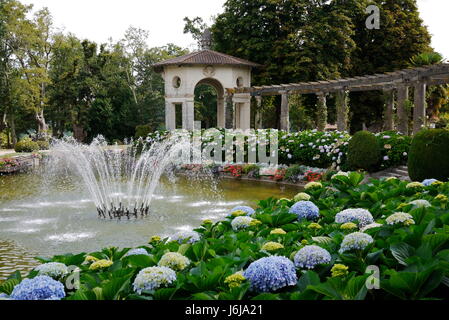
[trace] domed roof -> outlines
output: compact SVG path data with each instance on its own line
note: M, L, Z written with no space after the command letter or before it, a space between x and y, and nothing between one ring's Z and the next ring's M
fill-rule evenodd
M171 65L217 65L239 66L256 67L260 67L261 65L250 61L228 55L215 51L207 49L195 52L185 55L164 61L154 64L153 66L157 72L162 71L163 67Z

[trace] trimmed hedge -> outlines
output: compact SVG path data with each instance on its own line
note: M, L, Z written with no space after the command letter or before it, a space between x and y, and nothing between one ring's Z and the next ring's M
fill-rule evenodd
M349 142L347 159L350 169L355 170L363 169L367 171L371 172L379 168L379 166L381 159L381 153L377 139L375 135L367 131L360 131L355 134Z
M428 130L424 130L416 134L412 142L409 154L408 167L410 178L414 181L420 181L432 178L442 181L447 181L449 178L449 130L441 129L430 129Z
M21 140L15 145L15 151L19 153L22 152L30 152L39 151L40 148L38 143L33 141L29 138L25 138Z

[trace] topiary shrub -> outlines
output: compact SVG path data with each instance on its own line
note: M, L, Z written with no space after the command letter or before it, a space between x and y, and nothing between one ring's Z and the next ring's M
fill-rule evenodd
M449 130L441 129L431 129L427 130L424 130L416 134L412 141L412 144L409 153L408 167L410 178L414 181L420 181L432 178L443 181L447 181L449 178Z
M15 151L19 153L22 152L32 152L37 151L40 149L38 143L33 141L29 138L24 138L18 142L15 146Z
M48 141L43 140L39 140L35 143L37 143L39 147L39 150L48 150L50 148L49 143Z
M362 169L370 172L374 171L379 168L379 166L381 159L381 153L377 139L375 135L367 131L360 131L355 134L349 142L347 159L348 165L351 170L357 170Z

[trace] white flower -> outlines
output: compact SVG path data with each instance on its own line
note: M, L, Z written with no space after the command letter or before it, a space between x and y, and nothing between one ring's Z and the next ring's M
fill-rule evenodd
M390 160L389 159L389 157L388 156L384 156L383 160L386 161Z
M175 252L168 252L163 255L160 260L158 264L158 266L163 267L167 267L172 269L176 271L181 271L185 269L190 263L190 260L186 257L179 253Z
M386 219L387 224L391 225L398 224L403 224L408 225L415 224L415 222L410 214L402 212L398 212L391 215Z
M165 287L170 285L176 281L176 275L175 271L169 268L165 267L149 267L141 270L138 274L133 284L134 291L140 294L144 291L152 291L157 289L161 287Z
M62 263L54 262L49 262L51 263L46 263L38 266L33 270L38 271L39 276L48 276L54 279L57 279L62 277L68 274L68 269L66 265Z
M238 216L232 220L231 225L234 231L238 231L236 230L247 228L251 226L251 222L253 221L253 218L246 216Z
M339 171L339 172L335 174L330 178L333 179L339 176L343 176L347 177L349 176L349 172L347 172Z

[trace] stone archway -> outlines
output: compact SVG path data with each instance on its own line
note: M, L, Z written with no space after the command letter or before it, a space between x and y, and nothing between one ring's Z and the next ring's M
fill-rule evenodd
M211 86L215 91L217 96L217 103L216 107L217 121L216 126L219 128L224 128L225 126L225 89L224 87L218 79L212 78L208 77L210 78L205 78L199 81L195 86L194 91L198 86L203 85Z
M217 127L222 128L250 129L250 104L251 96L246 94L239 94L233 95L229 93L234 87L246 88L251 86L251 74L252 68L261 66L255 63L211 50L206 49L154 64L154 69L161 74L165 81L166 121L166 130L176 130L176 105L182 105L182 129L194 130L194 102L195 98L194 94L195 88L198 84L204 84L211 85L217 92ZM227 97L230 101L225 104Z

